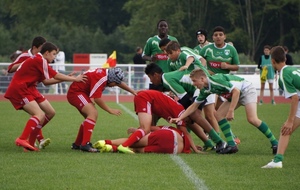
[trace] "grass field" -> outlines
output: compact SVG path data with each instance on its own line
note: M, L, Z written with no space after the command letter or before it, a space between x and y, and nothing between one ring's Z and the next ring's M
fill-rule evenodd
M45 137L51 137L52 144L39 152L30 152L24 153L21 148L14 145L15 138L19 136L28 118L27 113L20 111L15 111L8 101L0 101L1 114L0 135L0 189L83 189L96 189L131 190L135 189L152 190L158 189L169 190L203 189L216 190L227 190L260 189L264 190L279 189L300 189L300 162L298 158L300 151L299 141L300 133L296 132L292 138L285 156L284 169L260 169L273 158L268 140L256 129L247 123L243 108L238 109L235 114L235 119L232 123L232 128L234 132L241 140L238 153L233 155L219 155L213 152L204 155L196 154L165 155L151 154L137 154L133 155L113 153L105 153L101 154L85 153L71 150L70 146L76 136L78 128L83 119L67 102L51 102L56 110L56 116L43 130ZM99 108L99 117L91 140L108 139L126 137L126 128L138 125L133 110L133 103L124 103L120 105L113 103L108 103L112 107L123 110L123 115L119 117L110 115ZM279 104L275 106L268 105L258 106L258 116L269 125L276 137L278 137L281 124L284 122L289 110L289 104ZM200 140L193 136L196 143L202 145ZM160 120L160 124L167 123Z

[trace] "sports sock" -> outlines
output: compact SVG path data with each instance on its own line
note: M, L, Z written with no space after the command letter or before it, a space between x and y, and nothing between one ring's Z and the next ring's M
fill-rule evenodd
M78 133L76 139L74 143L77 145L81 145L81 143L83 139L83 123L82 123L79 128Z
M274 160L272 160L276 163L282 161L283 161L284 156L281 154L277 154L274 156Z
M116 145L112 145L113 151L114 152L118 152L117 146Z
M260 126L258 128L270 141L272 145L278 145L278 141L277 140L273 134L270 129L267 125L266 123L262 122Z
M145 136L145 134L144 130L140 129L138 129L138 130L134 132L134 133L130 135L128 139L122 144L122 146L127 147L131 146L133 144L138 141L144 136Z
M93 131L95 125L95 121L91 119L88 118L87 117L83 123L83 138L81 144L82 145L86 145L89 141L90 143L90 141Z
M34 128L30 134L29 139L29 144L34 147L34 144L37 138L37 136L41 130L41 125L40 124L38 125Z
M23 140L27 140L29 136L33 129L35 129L40 122L38 118L33 116L34 117L32 117L28 120L24 129L20 137L19 138Z
M209 136L214 143L218 143L218 142L222 141L222 140L219 135L218 135L214 129L212 129L208 132Z
M107 144L112 145L112 141L110 140L105 140L105 144Z
M37 136L37 138L38 142L41 142L44 138L42 131L43 130L39 130L39 132ZM45 115L44 123L41 125L41 129L42 128L51 120Z
M233 146L235 146L236 145L234 141L233 135L231 129L231 127L229 123L226 119L223 119L218 122L218 123L220 127L220 128L224 135L226 139L228 145Z
M204 142L204 146L207 147L214 147L214 146L211 140L209 138L208 140Z

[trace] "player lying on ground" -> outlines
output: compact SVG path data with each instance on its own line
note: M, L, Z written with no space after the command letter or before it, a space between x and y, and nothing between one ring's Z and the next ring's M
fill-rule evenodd
M185 136L183 132L178 129L171 126L152 126L150 131L152 131L130 146L131 150L136 153L165 153L170 154L187 153L191 153L190 147L190 143L189 139ZM126 141L129 138L118 138L120 139L108 140L100 140L93 144L93 147L98 149L101 152L118 152L117 147ZM139 130L135 128L130 128L130 133Z

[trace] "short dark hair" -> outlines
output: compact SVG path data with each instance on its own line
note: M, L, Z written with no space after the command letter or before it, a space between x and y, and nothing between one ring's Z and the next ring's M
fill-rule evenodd
M274 59L276 63L285 62L286 58L285 52L283 47L281 46L276 46L272 48L271 51L271 55L272 59Z
M171 40L169 38L166 38L162 39L159 43L159 47L166 46Z
M158 27L161 21L162 22L166 22L166 23L168 22L164 19L162 19L158 21L157 24L157 29Z
M267 49L271 50L271 46L270 45L266 45L265 44L264 49Z
M53 51L54 50L58 51L58 47L52 43L50 42L45 42L43 45L41 50L40 53L43 54L48 51L49 52Z
M146 66L145 70L145 74L148 75L154 75L155 73L162 74L163 72L161 68L155 63L150 63Z
M213 33L216 32L223 32L225 35L225 29L221 26L217 26L213 29Z
M38 48L46 42L46 39L45 38L41 36L38 36L34 38L32 42L32 46L30 47L37 47Z

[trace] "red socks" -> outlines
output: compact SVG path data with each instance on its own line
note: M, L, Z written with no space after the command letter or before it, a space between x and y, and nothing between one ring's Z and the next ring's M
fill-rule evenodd
M133 133L122 145L122 146L127 147L131 146L133 144L138 141L144 136L145 136L145 131L141 129L139 129Z
M31 132L38 126L40 122L38 118L36 117L31 117L27 122L25 127L20 137L19 138L23 140L27 140Z
M79 131L78 129L78 133L76 139L74 143L79 146L79 144L80 146L83 138L83 122L80 126Z
M90 142L90 141L93 131L95 125L95 121L92 120L88 118L83 122L83 136L82 140L81 145L86 145L86 143Z

